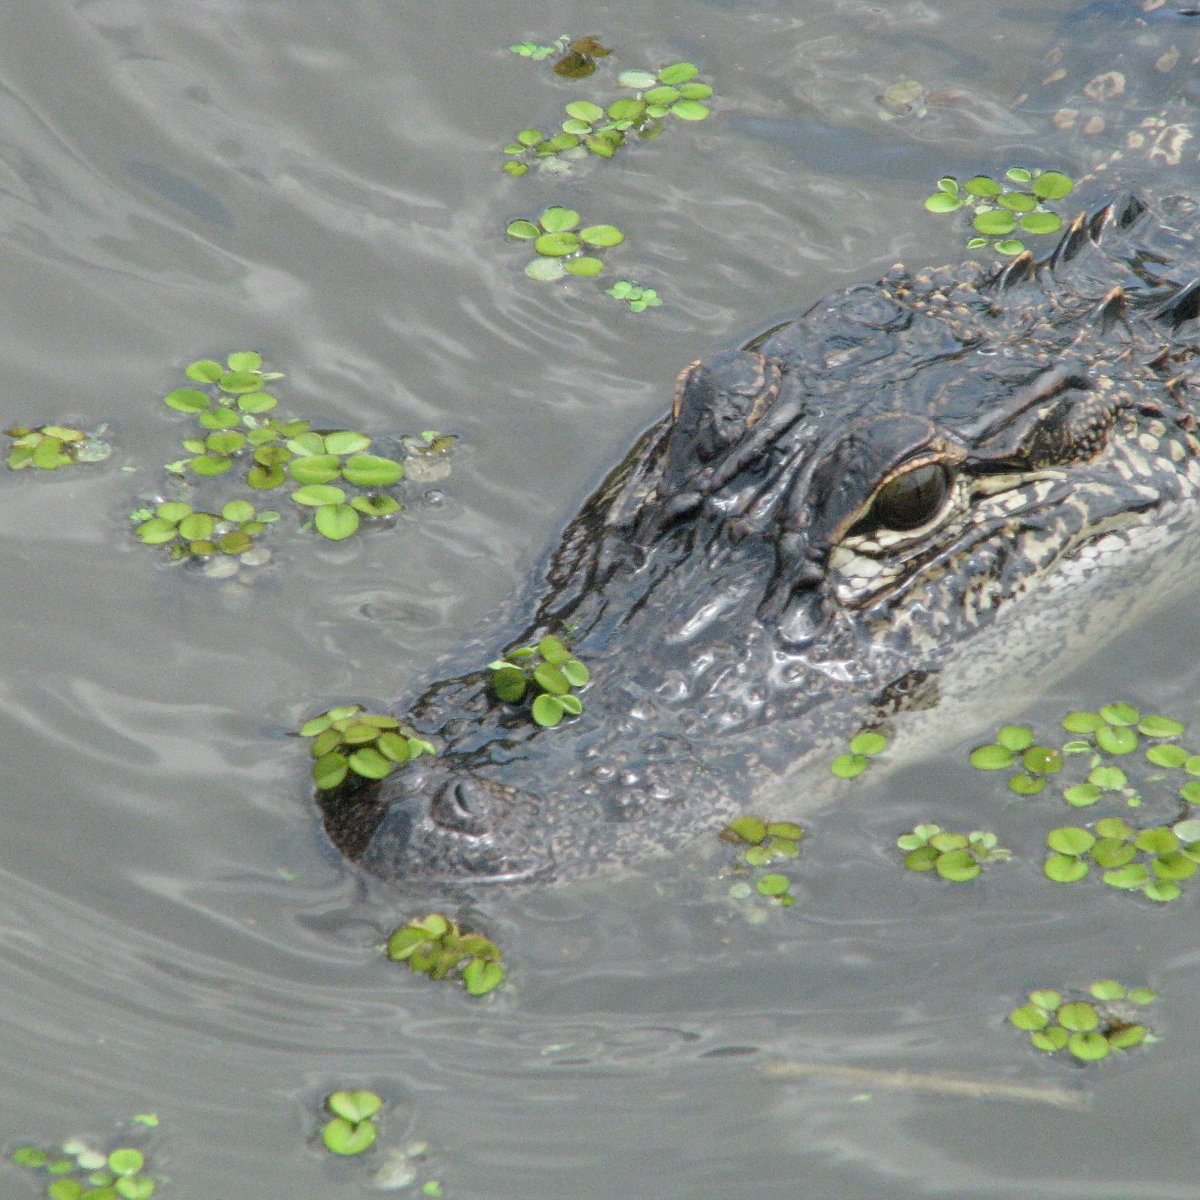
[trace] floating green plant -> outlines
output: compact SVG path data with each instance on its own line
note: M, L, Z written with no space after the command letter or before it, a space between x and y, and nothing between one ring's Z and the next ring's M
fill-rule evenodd
M442 913L431 913L393 931L386 944L387 957L394 961L406 961L413 970L437 980L459 973L468 992L474 996L482 996L498 987L505 977L500 950L493 942L479 934L464 931Z
M117 1144L108 1150L101 1149L80 1138L69 1138L59 1148L47 1149L34 1145L23 1145L12 1151L9 1157L14 1164L41 1173L48 1179L45 1195L51 1200L147 1200L155 1194L161 1179L148 1171L145 1151L129 1145ZM137 1118L134 1123L146 1124L145 1119Z
M576 716L583 711L583 703L572 691L583 687L590 679L589 669L573 656L563 641L554 635L547 635L535 646L515 648L502 658L487 664L492 673L491 688L497 698L508 703L519 704L532 692L531 715L536 724L546 727L557 725L566 715Z
M871 758L883 752L887 747L887 738L881 733L875 730L863 730L850 740L848 753L839 755L832 760L830 767L832 773L840 778L853 778L863 773L870 764Z
M662 302L654 289L641 286L626 280L619 280L605 291L619 301L626 301L631 312L641 312L648 308L661 306Z
M258 511L247 500L233 500L224 505L219 513L197 511L188 503L177 501L161 501L152 508L141 508L130 514L136 536L147 545L168 545L172 558L200 558L223 555L245 558L256 548L256 541L281 515L273 510Z
M532 278L549 281L562 278L566 273L584 277L599 274L604 268L603 261L587 251L610 248L624 242L624 234L614 225L601 224L577 228L581 220L579 212L559 206L551 206L543 212L536 223L522 219L511 222L506 229L510 237L531 242L538 256L525 267L525 274Z
M1015 771L1008 780L1009 790L1030 796L1044 790L1050 777L1071 766L1062 796L1073 807L1089 807L1106 796L1120 799L1131 808L1143 804L1142 792L1131 783L1131 772L1146 775L1145 783L1157 783L1170 777L1166 773L1176 769L1191 777L1178 788L1178 796L1192 804L1200 801L1200 756L1172 742L1186 731L1182 723L1161 715L1143 715L1136 707L1122 702L1112 702L1095 712L1077 711L1066 714L1061 724L1070 736L1059 745L1035 744L1033 731L1025 725L1007 725L998 731L995 742L975 747L970 754L971 765L983 771ZM1158 769L1148 774L1133 754L1141 747L1143 737L1152 741L1144 753L1144 763ZM1087 773L1079 779L1080 767Z
M10 469L19 470L31 467L42 470L51 470L75 464L100 461L111 455L111 445L100 437L102 430L86 433L80 430L51 424L36 427L14 426L6 430L12 444L6 463Z
M803 827L791 822L769 822L757 816L748 814L733 820L719 835L723 840L746 847L741 857L744 865L750 868L761 868L778 862L796 858L799 853L799 843L804 835ZM755 881L755 888L760 894L775 899L782 907L791 907L796 901L790 890L790 881L787 876L779 873L769 873L761 876ZM748 888L738 894L749 895Z
M635 90L636 96L616 100L604 106L588 100L573 101L565 106L566 119L561 122L559 132L549 134L537 128L522 129L504 149L509 158L502 169L516 177L526 174L532 164L560 156L577 159L591 154L610 159L633 137L649 139L661 132L663 119L669 115L683 120L698 121L710 116L710 109L703 102L714 93L710 85L696 79L698 68L692 63L674 63L655 74L645 71L627 71L618 76L618 83Z
M1032 170L1022 167L1011 167L1005 173L1007 185L982 174L960 183L955 177L947 176L938 180L936 191L924 201L926 209L934 213L950 213L966 207L973 211L972 224L975 234L967 241L967 248L974 249L992 245L997 252L1008 255L1020 254L1026 247L1016 233L1038 236L1059 232L1063 219L1047 206L1066 197L1074 189L1074 180L1061 172Z
M570 41L570 35L562 35L550 45L527 42L508 46L509 51L519 56L529 58L535 61L540 61L556 53L561 54L566 50Z
M1125 1050L1156 1039L1137 1018L1136 1008L1149 1005L1156 997L1155 992L1147 987L1129 988L1114 978L1094 982L1088 990L1091 1000L1068 999L1055 989L1037 989L1029 993L1028 1002L1009 1013L1009 1020L1017 1028L1027 1032L1034 1047L1051 1054L1065 1050L1082 1062L1099 1061L1117 1050Z
M1064 826L1051 830L1046 840L1050 853L1044 865L1045 876L1059 883L1074 883L1086 877L1093 865L1101 868L1103 883L1122 890L1139 891L1154 901L1167 902L1181 895L1179 882L1193 877L1200 863L1200 818L1188 818L1174 824L1135 829L1119 816L1097 820L1091 829L1081 826Z
M261 355L251 351L231 353L224 365L210 359L189 363L184 374L199 386L175 389L163 399L167 407L190 416L200 425L200 435L182 441L188 456L166 466L175 475L208 478L229 474L237 467L245 486L253 491L267 491L295 484L288 496L301 512L311 515L312 527L327 540L341 541L356 533L364 519L387 518L402 508L400 501L386 490L402 481L406 472L402 462L369 452L373 439L356 430L318 431L305 419L282 419L271 414L279 402L263 385L283 376L263 370ZM441 453L453 442L439 434Z
M383 779L398 766L424 754L437 754L434 745L416 735L415 731L390 716L366 713L359 704L335 707L307 721L297 732L297 736L312 738L311 753L313 758L312 777L317 788L325 792L336 788L351 774L373 780Z
M1011 851L999 846L995 833L980 831L963 833L944 830L936 824L922 824L897 839L897 847L906 852L903 862L906 869L917 872L934 871L943 878L955 882L966 882L980 874L982 863L1011 859Z
M378 1094L368 1090L351 1090L339 1089L326 1096L324 1106L332 1116L321 1130L322 1142L333 1153L345 1156L359 1155L372 1147L377 1137L377 1129L373 1120L382 1108L383 1100Z

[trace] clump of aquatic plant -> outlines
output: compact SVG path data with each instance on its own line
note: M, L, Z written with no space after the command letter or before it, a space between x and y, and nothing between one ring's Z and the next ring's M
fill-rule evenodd
M848 752L835 757L830 764L831 773L840 778L853 778L863 773L868 767L872 758L883 752L887 747L887 739L883 734L875 730L862 730L849 743Z
M377 1129L373 1119L381 1110L384 1101L376 1092L363 1089L356 1090L338 1089L325 1096L324 1105L331 1117L322 1128L321 1135L324 1144L332 1153L343 1156L359 1155L372 1147L377 1139Z
M1112 1053L1155 1040L1135 1010L1154 1002L1157 993L1147 987L1129 987L1114 979L1104 979L1091 984L1088 990L1089 999L1068 999L1055 989L1036 989L1029 993L1028 1002L1009 1013L1009 1021L1017 1028L1028 1032L1033 1047L1051 1054L1065 1051L1082 1062L1099 1061Z
M517 705L531 695L530 715L537 724L546 727L557 725L566 716L576 716L583 711L583 703L573 690L581 688L589 681L590 673L587 667L573 655L561 639L553 635L546 635L536 646L520 647L511 650L502 658L487 664L491 672L491 688L497 699Z
M544 211L536 222L521 219L510 222L507 229L509 236L522 241L530 241L538 257L525 266L525 274L534 279L549 281L559 279L568 273L578 276L594 276L604 270L604 262L589 251L614 247L624 241L624 233L614 225L600 224L579 228L581 218L579 212L559 206L551 206Z
M1092 866L1100 868L1103 883L1121 890L1140 892L1153 901L1167 902L1181 895L1179 883L1192 877L1200 864L1200 818L1187 818L1174 824L1135 829L1120 817L1098 819L1090 829L1082 826L1063 826L1051 830L1046 840L1050 853L1044 865L1045 876L1059 883L1073 883L1087 877Z
M50 424L35 427L14 425L6 431L12 442L7 464L10 469L19 470L31 467L40 470L52 470L76 464L100 461L111 455L111 445L100 438L101 430L88 433L77 429Z
M248 350L229 354L225 364L203 359L189 364L184 373L198 386L175 389L163 399L168 407L191 416L200 426L199 435L182 441L187 456L165 467L172 474L208 478L226 475L237 467L245 486L256 492L296 485L288 496L303 513L311 515L312 527L327 540L341 541L358 531L362 520L389 517L403 507L387 490L400 482L406 472L401 462L369 452L373 439L355 430L316 431L306 419L283 419L270 414L279 404L275 396L265 390L265 384L282 377L278 372L263 371L261 355Z
M1003 183L985 175L975 176L961 183L953 175L938 179L936 191L924 201L926 210L936 213L950 213L966 207L971 210L974 235L967 241L967 248L974 249L991 245L999 254L1018 255L1027 248L1017 233L1039 236L1059 232L1063 219L1048 206L1064 198L1074 189L1074 181L1062 172L1033 170L1016 166L1008 169Z
M977 877L984 863L1011 859L1011 851L999 846L995 833L980 831L963 833L944 830L936 824L921 824L897 839L897 846L906 853L903 862L906 869L918 872L934 871L943 878L955 882L965 882Z
M447 455L451 450L457 440L457 435L445 434L435 430L427 430L421 432L418 437L407 436L403 439L406 449L410 456L428 458Z
M155 1194L162 1179L149 1172L144 1151L131 1145L117 1143L107 1150L98 1148L81 1138L69 1138L58 1147L49 1149L31 1144L23 1145L12 1151L9 1157L14 1164L39 1173L47 1179L45 1194L48 1200L78 1200L92 1196L98 1200L147 1200ZM134 1123L150 1126L157 1125L157 1118L150 1113L134 1118Z
M258 511L248 500L234 500L225 504L219 513L199 511L183 501L166 501L136 510L130 514L137 538L148 545L168 545L172 559L211 557L217 555L237 557L251 565L267 558L261 547L256 547L256 541L281 515L273 510Z
M641 312L648 308L661 306L662 302L655 289L641 286L626 280L619 280L606 290L607 294L618 300L627 302L631 312Z
M1057 744L1035 744L1034 732L1026 725L1010 725L999 729L995 742L975 747L970 754L971 765L983 771L1014 771L1007 782L1011 791L1030 796L1044 790L1050 777L1067 767L1072 767L1061 796L1073 807L1090 807L1106 796L1119 799L1132 808L1143 804L1142 791L1131 782L1131 774L1144 775L1144 784L1159 784L1175 770L1191 777L1178 788L1178 796L1192 804L1200 801L1200 756L1175 742L1185 731L1183 724L1169 717L1145 714L1125 702L1112 702L1095 711L1075 711L1067 714L1061 722L1069 737ZM1135 757L1145 738L1150 742L1141 758Z
M484 936L463 930L442 913L430 913L393 931L385 946L389 960L408 963L413 970L436 980L459 974L468 992L474 996L483 996L500 985L505 975L498 946Z
M365 712L360 704L333 707L306 722L297 732L297 736L313 739L310 750L313 760L312 777L317 788L324 791L335 789L351 774L373 780L383 779L397 767L424 754L437 754L433 744L421 738L408 726L389 716Z
M565 106L566 117L557 133L548 133L538 128L522 129L504 149L509 158L502 168L514 178L526 174L533 164L558 157L581 158L591 154L610 159L633 137L649 139L660 133L667 115L694 122L710 116L710 109L703 102L713 94L712 86L695 78L699 69L692 63L669 64L656 74L646 71L627 71L618 76L618 84L635 90L635 96L618 99L604 106L589 100L573 101Z
M757 816L747 814L734 820L718 835L724 840L745 848L741 856L742 864L748 868L760 868L782 861L796 858L799 853L799 843L804 835L803 827L791 822L769 822ZM790 890L790 881L786 875L772 872L762 875L756 880L755 887L758 893L776 900L782 907L791 907L796 901Z

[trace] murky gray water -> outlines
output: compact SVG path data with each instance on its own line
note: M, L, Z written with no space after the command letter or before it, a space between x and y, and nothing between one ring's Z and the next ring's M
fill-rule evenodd
M1042 879L1026 803L1006 803L955 754L853 789L817 819L795 875L799 904L753 925L729 906L716 862L516 897L486 894L469 918L505 946L513 986L481 1004L382 961L371 949L407 912L384 887L364 886L324 851L306 791L304 751L283 732L335 698L387 705L467 630L486 628L588 490L666 402L677 367L902 259L914 265L960 256L960 234L918 204L940 173L989 166L993 141L1024 136L1004 110L1071 3L772 3L530 6L293 0L16 0L0 17L0 240L6 421L113 422L118 452L100 468L1 477L4 843L0 858L0 1142L106 1132L136 1111L161 1115L155 1159L177 1196L324 1196L365 1186L379 1159L337 1164L311 1146L320 1096L337 1085L373 1085L388 1098L381 1142L429 1141L423 1173L458 1198L1089 1197L1197 1197L1199 970L1193 896L1159 909L1099 887L1054 888ZM391 532L333 546L292 539L251 589L200 581L127 536L127 513L177 454L185 422L158 404L189 360L253 346L288 376L276 389L288 407L326 424L382 431L452 430L463 440L442 504L418 506ZM521 126L550 123L565 101L586 93L504 48L596 31L617 48L592 92L611 94L613 71L693 58L717 87L716 117L558 181L501 175L500 148ZM1002 1018L1029 987L1112 975L1157 986L1160 1045L1086 1072L1033 1056ZM1194 721L1193 613L1181 603L1024 712L1047 728L1064 709L1120 696ZM591 284L534 285L503 226L556 200L627 231L615 271L659 288L663 308L634 317ZM779 1058L1081 1089L1091 1111L763 1077L763 1063ZM899 871L890 844L922 819L993 830L1030 853L963 890ZM872 98L902 77L965 93L921 124L884 125ZM0 1165L4 1195L35 1195L32 1181Z

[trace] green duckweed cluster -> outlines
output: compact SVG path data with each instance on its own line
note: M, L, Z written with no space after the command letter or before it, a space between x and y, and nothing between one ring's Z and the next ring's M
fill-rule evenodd
M196 509L181 501L164 501L151 508L141 508L130 514L136 536L144 543L151 545L167 545L172 558L206 558L219 554L239 558L247 565L257 565L256 551L261 554L257 541L270 525L280 519L280 514L272 509L258 510L247 500L231 500L217 514Z
M351 774L373 780L383 779L398 766L426 754L437 754L434 745L418 736L411 728L390 716L365 712L360 704L334 707L310 719L297 732L297 736L313 739L310 749L313 758L312 777L317 788L323 791L335 790Z
M442 913L431 913L393 931L386 944L386 956L393 961L408 963L412 970L436 980L459 974L467 991L474 996L483 996L499 986L505 975L501 961L501 952L494 943L482 935L464 931Z
M36 1172L46 1180L45 1193L47 1200L147 1200L155 1194L162 1179L149 1171L144 1150L130 1145L117 1145L108 1150L101 1150L81 1138L70 1138L53 1150L30 1144L19 1146L9 1156L13 1164ZM149 1127L157 1126L157 1118L149 1113L134 1118L134 1123Z
M791 822L769 822L755 815L748 814L734 820L719 833L721 839L745 848L741 856L742 863L747 868L757 869L798 857L799 843L804 835L803 827ZM774 900L784 907L791 907L796 901L790 890L791 882L787 876L775 871L758 877L755 883L757 892Z
M1000 254L1017 255L1026 249L1024 242L1014 234L1019 233L1036 236L1057 233L1062 227L1062 218L1050 209L1049 205L1068 196L1074 190L1074 181L1062 172L1033 170L1022 167L1011 167L1005 173L1006 184L985 175L975 176L960 184L956 177L946 176L938 180L936 191L925 200L925 208L932 213L950 213L966 207L971 210L974 235L966 242L969 250L991 245Z
M1125 1050L1154 1039L1134 1011L1155 1001L1156 993L1148 987L1129 988L1114 978L1094 982L1088 990L1089 999L1068 999L1055 989L1037 989L1029 993L1028 1002L1014 1009L1008 1017L1015 1027L1028 1033L1032 1046L1049 1054L1065 1051L1078 1060L1085 1062L1100 1061L1116 1051Z
M32 468L40 470L52 470L76 464L101 461L111 455L111 445L101 438L101 429L89 434L77 429L50 424L35 427L13 426L6 431L12 442L7 461L8 467L13 470Z
M941 878L955 882L966 882L978 876L984 863L1011 859L1011 851L999 846L996 835L990 832L976 831L965 833L946 831L936 824L921 824L897 839L897 847L905 852L903 863L906 869L917 872L935 871Z
M500 701L518 705L531 696L530 713L534 722L543 727L555 726L566 716L577 716L583 711L583 703L573 690L581 688L591 679L589 669L573 655L561 639L549 634L535 646L515 648L502 658L487 664L492 673L490 684L492 692Z
M835 757L830 764L830 769L835 776L847 779L854 778L862 774L868 767L872 758L886 750L888 744L885 735L875 730L863 730L852 738L848 747L848 752Z
M1048 878L1058 883L1074 883L1086 877L1093 866L1100 868L1102 882L1116 889L1140 892L1153 901L1166 902L1181 896L1180 883L1196 874L1200 860L1200 818L1187 818L1174 824L1135 829L1119 816L1097 820L1091 829L1080 826L1061 826L1050 831L1045 841L1050 852L1043 870Z
M373 1119L381 1110L384 1101L376 1092L361 1089L353 1091L343 1089L334 1091L325 1097L324 1106L331 1117L321 1129L321 1137L325 1147L333 1153L342 1156L353 1156L363 1153L376 1143L377 1129Z
M177 388L163 398L168 408L192 417L199 427L198 435L182 440L187 456L166 466L174 475L210 478L236 472L242 485L254 493L290 487L289 498L306 515L311 515L313 528L330 541L341 541L358 531L362 520L391 516L403 506L388 490L405 476L402 462L368 452L373 439L356 430L315 431L308 420L271 417L279 402L264 386L281 377L280 373L263 371L261 355L245 350L231 354L224 365L210 359L189 363L184 374L198 386Z
M536 223L523 219L512 221L507 228L508 235L518 240L531 241L537 256L525 267L525 275L545 282L560 279L567 273L584 277L599 274L604 268L604 262L593 251L618 245L624 240L624 234L614 225L591 225L578 229L581 219L579 212L559 206L551 206L542 213Z
M549 133L534 127L522 129L503 150L508 157L502 169L514 178L525 175L532 167L557 158L576 159L592 155L610 159L633 138L650 139L662 132L667 117L688 121L700 121L710 116L710 108L703 102L713 95L713 87L697 78L700 70L694 64L678 61L654 73L647 71L625 71L616 78L619 85L635 92L633 96L620 98L603 105L585 99L568 103L558 131Z
M616 300L627 302L630 312L637 313L643 312L648 308L661 306L662 302L655 289L639 285L626 280L619 280L605 291Z

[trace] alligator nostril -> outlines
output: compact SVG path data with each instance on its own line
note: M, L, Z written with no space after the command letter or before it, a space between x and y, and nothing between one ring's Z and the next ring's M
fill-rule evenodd
M455 831L477 835L487 831L492 807L490 791L482 782L469 779L450 780L439 788L430 809L430 816L438 824Z

